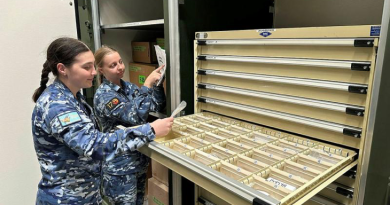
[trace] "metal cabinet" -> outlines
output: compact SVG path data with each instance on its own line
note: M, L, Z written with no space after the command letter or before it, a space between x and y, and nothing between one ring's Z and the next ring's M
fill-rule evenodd
M141 148L142 152L198 185L199 203L208 198L231 204L287 204L320 203L326 190L336 189L334 193L341 193L353 199L346 202L334 198L335 203L357 203L363 159L365 154L365 147L374 80L380 26L353 26L331 27L209 32L197 32L195 44L194 84L195 115L175 119L173 131L169 135L157 142L150 143L148 147ZM339 179L344 175L356 176L351 181ZM261 142L268 137L273 140ZM315 195L321 191L323 195Z

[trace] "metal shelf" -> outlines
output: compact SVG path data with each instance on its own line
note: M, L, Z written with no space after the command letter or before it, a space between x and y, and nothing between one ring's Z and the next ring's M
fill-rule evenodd
M164 29L164 19L159 19L155 20L144 21L125 23L117 24L101 25L101 28L104 29L126 29L145 30L160 30Z

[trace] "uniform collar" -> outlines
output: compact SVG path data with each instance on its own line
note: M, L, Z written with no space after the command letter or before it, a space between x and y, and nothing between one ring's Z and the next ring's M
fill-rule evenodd
M119 86L113 83L105 78L103 78L103 80L102 84L104 84L114 90L117 91L121 90L123 88L124 91L126 88L126 83L121 79L120 78L120 82L122 86L122 88Z
M62 82L61 82L57 77L53 83L53 85L59 89L65 96L71 99L74 99L75 97L69 88ZM77 98L79 99L83 99L83 95L78 91L76 94Z

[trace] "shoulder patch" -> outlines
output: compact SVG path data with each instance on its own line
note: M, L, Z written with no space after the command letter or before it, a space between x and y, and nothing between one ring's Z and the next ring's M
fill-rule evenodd
M79 112L71 112L69 113L68 113L58 116L58 118L62 126L64 127L77 122L81 121L81 119L78 113Z
M119 106L120 100L116 97L112 98L106 105L107 109L111 110L114 109L118 104Z

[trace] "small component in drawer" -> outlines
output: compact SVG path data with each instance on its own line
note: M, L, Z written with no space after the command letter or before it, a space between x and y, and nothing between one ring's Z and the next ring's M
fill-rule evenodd
M251 147L241 144L233 140L228 140L230 139L218 143L216 144L222 147L234 151L232 152L241 153L247 151L248 151L252 148Z
M205 131L189 125L188 126L182 127L179 128L181 132L185 133L189 135L197 135L197 134L205 132Z
M270 144L266 144L266 145L258 149L267 153L271 155L272 156L274 155L279 157L283 159L289 158L290 157L296 154L297 153L288 149L283 148Z
M259 175L264 178L268 181L273 183L278 186L281 186L291 191L293 191L302 186L308 181L304 179L290 174L282 171L278 169L272 167L258 174Z
M223 161L222 161L212 165L210 165L210 167L224 174L229 177L234 178L232 179L238 180L242 179L250 175L251 173L246 170Z
M219 129L215 131L212 132L217 135L227 139L240 136L240 134L236 133L235 132L220 128L221 129Z
M315 142L305 138L294 136L288 136L284 138L283 139L287 141L296 144L294 143L298 144L308 147L313 147L317 145L318 143Z
M244 155L238 154L237 156L227 159L226 162L228 162L236 166L244 169L250 172L255 173L260 171L269 166L269 165L266 164L258 160L250 158Z
M281 170L287 173L291 174L295 176L300 177L307 180L311 180L319 175L320 175L321 172L313 169L305 169L305 166L294 162L292 161L287 160L277 165L276 167Z
M316 160L325 162L333 164L337 164L339 162L344 159L344 158L335 154L330 153L322 152L319 150L313 149L311 149L304 153L311 157L315 158Z
M216 127L221 128L225 128L229 126L230 126L230 124L217 120L213 120L207 123L209 124Z
M265 143L263 143L254 138L253 139L243 136L239 137L238 137L231 139L234 140L236 142L237 142L250 148L253 148L261 146L261 145Z
M293 152L298 153L308 149L309 147L304 146L297 143L288 142L288 141L282 139L277 141L276 141L272 144L274 145L283 148L283 150L287 149L293 151Z
M164 143L164 146L166 146L181 153L191 150L195 149L194 148L188 145L178 141L173 140L175 141L169 141Z
M290 185L275 179L271 177L268 177L266 180L273 183L278 186L281 186L292 191L296 190L296 187L294 187Z
M182 132L179 130L175 128L172 128L172 129L166 136L157 138L156 137L155 141L160 142L171 141L169 140L177 139L182 137L189 136L187 133Z
M244 155L254 160L256 160L260 162L268 165L272 165L277 163L283 160L283 158L276 156L273 155L269 153L256 149L251 149L253 150L244 153Z
M174 119L174 123L179 122L186 125L192 125L197 123L199 122L191 118L187 117L183 117L181 118L176 118Z
M178 127L182 127L187 125L180 122L181 121L174 120L174 123L172 127L178 129L180 128Z
M226 139L224 138L219 136L213 133L210 132L206 132L198 135L196 135L196 137L212 143L218 142Z
M216 157L220 159L225 159L231 156L236 154L236 153L228 149L226 149L217 145L211 145L209 146L200 148L199 150L212 155L212 156Z
M210 154L207 154L198 150L194 150L184 153L187 156L193 159L206 165L209 165L216 162L220 160L219 158L215 157Z
M234 125L232 125L226 128L225 129L241 135L246 134L251 132L251 130L241 127Z
M175 140L176 141L186 144L192 147L197 148L205 146L211 143L202 139L200 139L196 137L190 136L192 137L186 137Z
M310 157L304 154L299 154L290 160L304 166L302 168L305 170L312 169L316 170L320 172L323 172L330 168L334 164L327 163L329 162L324 162L320 160L318 160L312 157Z
M253 132L246 135L249 138L253 139L262 143L267 143L278 139L276 138L271 136L260 132Z
M193 125L192 126L202 130L205 131L213 131L218 129L219 128L212 125L210 125L206 123L201 122Z
M278 186L274 184L271 182L266 181L265 179L255 175L249 179L248 186L249 186L258 191L266 195L268 195L276 199L280 200L282 199L291 193L291 190L289 190L281 186Z
M209 122L213 119L212 118L204 116L200 114L196 114L187 116L185 116L191 118L199 122Z
M252 131L261 131L263 128L264 130L264 128L258 125L250 124L252 123L242 122L237 122L239 123L235 124L237 126L248 129Z

